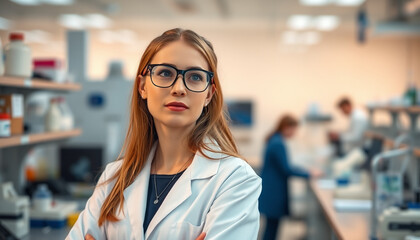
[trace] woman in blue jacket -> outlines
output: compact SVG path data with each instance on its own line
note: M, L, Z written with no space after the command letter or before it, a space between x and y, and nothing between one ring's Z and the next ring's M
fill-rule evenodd
M286 115L281 118L274 132L269 135L266 140L267 141L264 156L264 164L261 175L262 181L262 192L259 199L259 207L260 211L266 218L266 226L263 240L276 239L278 226L282 217L289 215L289 204L288 181L288 177L293 176L302 177L306 179L313 175L319 175L319 173L315 171L311 174L304 170L290 165L285 140L291 138L295 133L298 126L298 122L293 116Z

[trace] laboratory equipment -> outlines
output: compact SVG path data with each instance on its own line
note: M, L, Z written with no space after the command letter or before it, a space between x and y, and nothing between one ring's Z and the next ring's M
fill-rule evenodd
M31 227L37 228L38 227L44 227L48 226L52 228L61 228L67 226L67 218L77 210L77 202L59 201L55 200L53 205L47 210L39 210L31 207L30 214L30 221Z
M369 178L367 172L356 169L357 166L361 166L367 160L367 156L360 148L355 148L342 158L335 161L332 166L333 174L335 178L342 181L345 179L347 180L347 184L339 184L337 188L334 191L334 197L342 199L370 199L369 182Z
M39 184L33 195L33 205L34 209L41 211L46 211L52 208L52 194L48 188L46 184Z
M366 161L367 157L365 153L359 148L355 148L342 158L338 159L334 162L332 167L334 176L337 177L341 176L351 170L356 166L361 165Z
M420 209L401 209L396 207L392 207L385 210L384 211L379 218L379 234L383 240L404 240L407 235L416 236L420 237Z
M345 199L364 200L371 199L370 182L370 180L367 172L366 171L362 171L357 173L353 172L353 175L358 174L359 178L358 182L352 183L351 182L348 184L344 186L340 186L334 189L334 197L340 199Z
M33 61L34 69L34 73L39 75L42 76L48 80L54 81L55 82L62 83L66 81L66 72L63 67L63 63L64 62L59 59L53 58L48 58L44 59L34 59Z
M17 238L21 238L29 233L29 198L26 196L18 196L11 182L7 182L2 184L1 183L0 196L0 221L3 226L12 234Z
M379 206L377 191L378 193L378 185L377 181L379 173L378 168L381 162L382 162L386 159L390 160L402 157L407 157L402 165L403 166L400 171L401 176L405 168L405 167L410 160L413 155L411 148L402 148L400 149L396 149L384 152L381 153L375 156L372 162L372 202L371 217L370 226L371 224L370 235L371 239L374 240L379 239L377 238L378 230L378 214L380 214L380 211L378 211L378 204Z

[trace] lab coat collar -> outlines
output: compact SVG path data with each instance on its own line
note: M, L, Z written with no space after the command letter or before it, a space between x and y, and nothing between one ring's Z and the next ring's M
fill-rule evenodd
M210 159L204 156L198 151L196 153L191 164L180 177L173 186L172 189L165 198L164 201L150 222L145 235L145 239L147 239L159 223L170 213L187 199L191 194L191 182L194 180L208 178L216 174L219 168L220 159L222 158L222 154L202 149L203 151L208 157L217 159L216 160ZM151 165L153 159L157 148L157 142L155 142L147 159L145 166L132 184L124 190L124 197L126 200L127 207L131 225L133 228L133 235L134 239L143 239L143 223L147 202L147 197ZM220 147L215 143L206 139L204 142L212 149L216 151L220 151Z

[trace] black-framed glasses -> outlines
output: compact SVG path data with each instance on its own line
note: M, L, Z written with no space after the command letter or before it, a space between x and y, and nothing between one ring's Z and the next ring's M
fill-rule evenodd
M211 83L213 83L213 77L214 73L212 72L197 68L195 68L184 70L180 70L173 66L165 64L148 64L147 68L149 72L152 83L157 87L164 88L168 88L174 85L180 73L182 76L183 82L185 86L189 91L196 92L202 92L206 90Z

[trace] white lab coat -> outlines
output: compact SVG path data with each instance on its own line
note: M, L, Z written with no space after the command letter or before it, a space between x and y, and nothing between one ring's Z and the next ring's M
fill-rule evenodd
M358 109L353 109L350 116L350 123L349 127L347 131L341 134L340 138L343 143L344 150L346 153L349 152L355 148L360 148L363 146L363 142L365 131L368 129L369 125L369 121L367 115L362 110Z
M206 239L257 239L259 224L258 200L261 190L261 179L244 160L234 157L230 157L220 160L210 160L197 152L191 164L175 183L151 221L145 234L143 230L143 221L145 213L151 164L158 143L155 143L144 167L133 183L124 190L124 203L123 212L117 211L118 222L105 222L100 228L97 224L102 204L114 185L115 180L106 185L97 186L95 190L66 239L83 239L86 234L91 234L96 240L107 239L136 239L140 240L147 239L190 239L195 240L201 232L206 232ZM102 182L108 179L120 167L122 159L107 165L98 182ZM221 158L221 154L205 151L208 156L215 158Z

